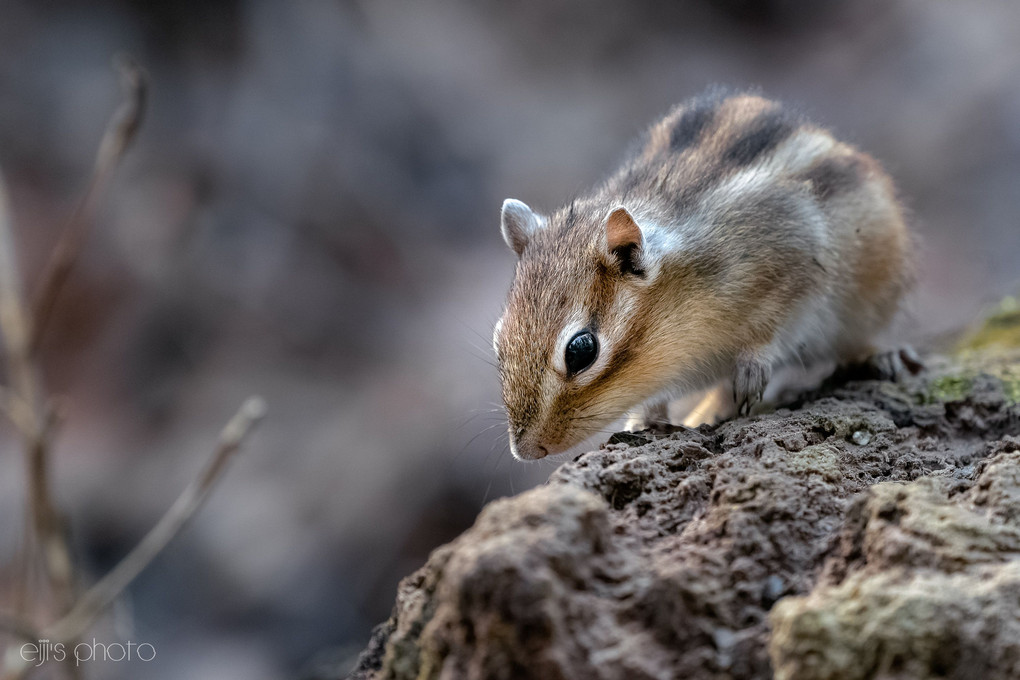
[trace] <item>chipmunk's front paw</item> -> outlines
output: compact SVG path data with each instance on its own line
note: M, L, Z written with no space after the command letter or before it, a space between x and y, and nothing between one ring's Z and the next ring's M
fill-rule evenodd
M735 371L733 382L733 397L737 415L748 415L753 407L761 401L766 387L771 377L772 369L769 363L756 356L747 356L738 360Z

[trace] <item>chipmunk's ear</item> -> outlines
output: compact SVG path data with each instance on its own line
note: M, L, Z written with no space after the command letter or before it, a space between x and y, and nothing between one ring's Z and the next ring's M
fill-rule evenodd
M619 206L610 213L606 222L606 232L608 251L617 257L622 273L644 276L644 270L641 263L643 242L643 234L640 227L625 207Z
M520 257L534 233L545 225L545 218L537 214L526 204L518 200L508 198L503 202L501 216L501 233L508 246Z

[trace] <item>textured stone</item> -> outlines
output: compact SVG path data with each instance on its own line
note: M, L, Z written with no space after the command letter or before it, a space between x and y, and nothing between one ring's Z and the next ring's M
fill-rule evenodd
M543 487L488 505L471 529L433 554L425 566L402 582L391 620L379 627L351 678L426 679L539 678L545 680L716 678L1020 678L1020 438L1020 409L1004 376L1016 371L1020 352L1000 349L993 354L973 352L963 360L932 360L927 372L900 382L834 382L787 409L690 431L614 436L607 445L561 466Z

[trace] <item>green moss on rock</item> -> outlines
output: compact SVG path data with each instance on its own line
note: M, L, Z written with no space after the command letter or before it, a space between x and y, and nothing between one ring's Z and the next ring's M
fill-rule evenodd
M970 393L974 383L973 376L965 375L945 375L937 378L928 383L929 389L926 401L928 403L958 401L962 400Z
M987 389L990 379L997 383L1008 405L1020 404L1020 349L996 349L966 351L958 355L950 362L935 359L935 365L930 378L923 377L919 385L910 390L916 404L925 405L963 401L974 396L975 390Z
M1006 297L998 306L983 322L980 328L965 339L957 348L959 352L971 351L995 347L1002 348L1020 348L1020 301L1014 297Z

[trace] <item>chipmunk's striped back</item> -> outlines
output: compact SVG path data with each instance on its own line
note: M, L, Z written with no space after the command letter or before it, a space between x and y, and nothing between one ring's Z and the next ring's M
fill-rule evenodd
M774 178L793 177L809 171L834 151L854 154L853 150L835 141L828 132L809 123L800 116L777 103L752 95L721 96L709 95L678 106L648 131L640 149L601 189L612 195L625 198L631 195L671 196L679 209L691 209L704 194L735 174L756 168L772 173ZM830 172L817 168L824 176L802 176L808 180L821 180L819 195L853 187L863 178L852 169L827 166Z
M873 336L891 319L909 278L909 239L891 184L877 162L776 103L753 95L705 96L678 107L649 129L634 155L602 185L546 218L514 200L504 204L503 235L520 257L507 308L495 337L514 451L526 458L565 449L636 405L684 394L729 378L739 400L758 398L774 368L787 364L853 360L872 351ZM590 335L580 343L599 348L590 363L575 371L577 336Z

